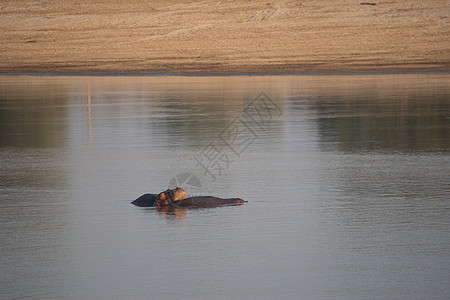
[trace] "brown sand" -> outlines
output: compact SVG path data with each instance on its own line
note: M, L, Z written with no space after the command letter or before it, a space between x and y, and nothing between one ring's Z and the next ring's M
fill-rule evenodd
M376 5L360 5L361 1L262 1L258 0L236 1L116 0L61 0L43 1L21 0L1 0L0 5L0 73L42 73L130 74L264 74L381 72L450 71L450 0L413 1L409 0L375 1Z

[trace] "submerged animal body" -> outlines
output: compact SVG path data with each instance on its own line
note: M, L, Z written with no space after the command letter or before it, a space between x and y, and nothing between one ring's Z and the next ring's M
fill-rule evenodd
M234 205L241 204L247 202L242 199L238 198L231 198L225 199L212 196L199 196L197 197L192 197L177 201L176 200L173 204L174 206L183 207L210 207L226 205Z
M161 198L161 201L156 200L155 205L160 207L164 206L185 207L211 207L224 205L239 204L245 203L245 201L239 198L233 198L225 199L212 196L199 196L195 197L185 198L186 192L181 188L177 187L176 189L170 190L170 189L160 194L157 198Z
M132 204L141 207L151 207L155 206L155 202L157 198L158 194L144 194L135 200L130 203Z
M195 197L185 198L186 192L181 188L177 187L176 189L169 189L161 193L157 194L145 194L135 200L131 203L137 206L144 207L179 207L183 208L190 207L204 208L211 207L226 205L233 205L242 204L247 202L242 199L238 198L231 198L225 199L212 196L199 196Z

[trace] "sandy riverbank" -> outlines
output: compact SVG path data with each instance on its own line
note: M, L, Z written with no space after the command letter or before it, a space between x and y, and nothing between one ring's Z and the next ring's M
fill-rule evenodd
M450 71L450 2L446 0L413 1L409 0L377 1L375 5L361 5L361 1L191 1L151 0L101 1L78 0L31 1L12 0L0 2L0 73L28 73L145 74L269 74L379 72Z

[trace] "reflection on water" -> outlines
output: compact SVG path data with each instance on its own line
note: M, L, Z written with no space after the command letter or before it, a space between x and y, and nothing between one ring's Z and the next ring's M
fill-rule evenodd
M448 298L450 234L449 182L450 78L447 74L408 75L233 77L48 77L0 76L0 289L4 298L73 299L274 298L343 299L404 298ZM241 197L250 202L242 206L187 210L132 207L129 202L144 193L156 193L166 189L174 175L192 173L200 179L203 193L223 197ZM257 136L242 153L233 155L228 167L213 180L193 159L213 143L222 153L230 150L223 142L224 130L236 120L247 122ZM263 90L280 110L263 129L256 127L243 111ZM157 288L155 282L174 283L176 288Z
M448 95L440 95L439 92L431 91L426 96L419 94L414 94L407 97L397 98L397 94L382 96L399 100L389 103L378 101L379 94L367 94L356 99L349 97L337 95L335 99L317 99L316 105L319 116L318 120L321 137L324 145L329 145L332 140L342 151L366 151L375 150L409 152L426 151L449 151L449 129L447 116L448 110Z

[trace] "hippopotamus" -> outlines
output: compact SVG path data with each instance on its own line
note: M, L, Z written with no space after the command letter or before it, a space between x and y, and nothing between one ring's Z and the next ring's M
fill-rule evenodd
M231 198L225 199L212 196L199 196L195 197L185 198L186 192L181 188L177 187L176 189L169 189L164 192L160 193L157 197L154 205L158 207L170 206L177 207L211 207L224 205L235 204L241 204L247 202L239 198Z
M135 200L130 203L140 207L151 207L155 206L154 204L158 195L159 194L144 194Z
M157 194L145 194L141 196L135 200L130 203L140 207L152 207L156 206L155 203L157 199L158 198L161 202L161 199L165 197L165 193L170 190L166 190L168 191ZM176 201L184 199L186 195L186 193L183 189L179 188L177 188L173 190L173 199L175 199L171 201ZM157 205L160 206L164 206L162 205Z
M132 202L133 205L148 207L152 206L159 207L165 207L169 206L176 207L213 207L217 206L234 204L238 204L247 203L243 199L237 198L231 198L225 199L212 196L201 196L185 198L186 192L182 188L178 187L175 189L169 189L157 195L155 194L145 194L140 197Z

